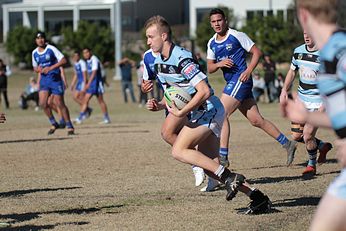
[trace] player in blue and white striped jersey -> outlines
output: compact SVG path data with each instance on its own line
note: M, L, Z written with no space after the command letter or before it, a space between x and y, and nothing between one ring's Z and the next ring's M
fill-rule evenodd
M305 43L295 48L290 69L287 74L285 80L280 96L280 104L285 104L288 98L288 91L295 78L296 73L299 72L298 98L304 103L306 108L311 111L324 110L319 90L317 86L317 74L320 69L320 64L319 51L314 41L304 31L304 39ZM326 154L333 146L329 143L325 143L315 137L318 128L310 124L301 124L292 122L291 127L292 136L294 140L305 143L309 158L308 164L302 175L312 174L316 174L316 161L321 164L326 161ZM317 161L317 150L319 150L320 154Z
M219 164L218 156L219 138L224 116L224 109L222 104L218 98L213 94L213 90L208 83L207 77L199 68L198 62L193 57L191 53L183 48L175 45L171 39L172 35L171 28L166 20L161 16L154 16L147 20L145 28L146 30L147 43L153 51L160 54L155 60L154 66L158 77L164 88L174 85L181 87L186 91L192 95L192 99L180 110L173 104L169 109L169 113L177 117L185 117L190 113L192 113L191 119L180 131L172 147L172 154L174 158L181 162L202 167L208 175L224 183L227 190L226 200L232 200L239 190L248 195L253 200L247 213L262 213L267 212L271 204L269 198L258 190L252 189L247 184L243 175L231 172L230 170ZM194 148L198 146L197 150Z
M220 69L222 70L226 85L220 98L225 108L226 114L222 129L219 154L222 162L225 166L229 166L228 155L229 150L230 124L228 118L238 109L249 121L252 125L261 129L273 138L285 148L287 152L287 164L290 165L290 160L296 150L296 141L291 141L271 122L263 118L258 109L257 104L253 96L252 91L253 83L251 74L257 65L262 53L253 42L245 33L234 30L228 27L227 19L224 13L221 9L215 8L210 11L210 22L211 26L216 33L209 41L207 45L207 67L209 73L213 73ZM246 64L246 56L249 52L252 56L249 65Z
M51 109L48 104L48 99L51 94L53 102L61 112L62 116L65 120L69 135L74 134L74 129L70 119L69 111L64 102L64 91L65 86L61 76L60 68L66 63L66 59L62 53L55 47L51 45L46 43L46 35L42 32L37 32L35 41L38 47L32 52L32 64L35 72L39 73L39 100L40 104L48 118L52 126L48 132L48 135L52 135L59 126L54 117L52 113Z

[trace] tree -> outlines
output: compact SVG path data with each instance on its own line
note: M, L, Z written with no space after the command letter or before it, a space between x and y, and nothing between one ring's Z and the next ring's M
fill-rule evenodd
M32 52L36 47L35 40L35 36L36 30L29 28L21 26L17 26L11 30L8 34L7 39L5 45L6 49L9 54L13 55L14 59L14 64L24 63L27 67L31 67L31 58Z
M203 17L202 22L199 23L196 30L196 43L198 47L202 49L202 51L206 52L207 44L209 40L214 34L214 32L210 25L209 13ZM222 6L217 7L221 9L224 11L229 23L232 28L235 28L236 22L236 20L234 16L233 10Z
M113 62L115 58L114 55L114 40L112 30L108 27L102 26L96 23L90 23L86 21L80 21L78 27L77 31L73 32L72 28L68 27L62 29L63 41L62 45L65 49L70 50L81 50L86 47L90 48L94 54L98 56L101 62L109 61L107 62Z
M248 20L246 24L241 30L247 34L257 45L264 53L268 53L271 55L272 59L278 62L288 62L292 54L292 49L299 44L303 42L303 34L299 26L294 24L295 23L285 21L282 17L276 16L268 16L266 17L255 17L251 20Z

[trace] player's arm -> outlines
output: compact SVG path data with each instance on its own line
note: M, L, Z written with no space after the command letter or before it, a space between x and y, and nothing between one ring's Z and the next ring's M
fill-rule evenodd
M227 58L224 59L218 62L217 61L216 56L214 52L211 48L210 46L210 42L208 42L207 47L207 72L211 74L215 72L220 68L224 68L223 67L227 68L231 68L233 66L233 62L231 59Z
M60 69L61 77L63 81L65 89L67 89L68 85L66 78L66 75L63 67L61 66L58 68Z
M194 86L197 91L195 95L192 97L191 101L184 106L181 110L178 109L174 103L174 101L172 102L172 106L169 110L172 114L178 117L183 117L193 110L198 107L209 98L211 94L210 89L206 81L201 81L196 85Z
M146 108L151 111L158 111L162 110L166 108L166 103L164 99L164 98L160 101L158 101L154 98L150 99L149 99L146 104Z
M251 74L256 67L262 54L261 50L254 44L251 48L249 52L250 53L252 54L251 60L247 67L247 69L240 75L239 80L242 82L244 82L248 80Z
M296 73L296 71L290 68L286 75L283 87L282 88L280 96L280 105L288 99L288 91L290 87L294 80Z
M282 109L282 115L287 118L293 122L303 124L308 123L316 127L321 127L330 128L332 127L331 122L326 112L321 111L317 111L309 112L306 108L302 101L298 99L297 94L293 92L293 99L288 99L287 101L283 102L281 107Z
M72 79L70 87L70 88L72 92L75 87L77 80L77 75L75 70L73 70L74 73Z
M93 70L86 85L85 84L85 89L88 89L90 86L97 73L97 70Z

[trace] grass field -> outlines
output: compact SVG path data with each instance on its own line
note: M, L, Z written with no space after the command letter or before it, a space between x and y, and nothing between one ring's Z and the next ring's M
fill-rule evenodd
M163 112L151 113L135 104L124 104L120 91L120 82L111 81L111 87L107 89L106 98L112 122L110 125L99 125L102 115L95 100L90 105L95 109L92 116L84 124L76 126L76 136L66 136L67 130L59 130L52 136L46 136L50 124L42 111L35 112L33 108L24 111L19 108L17 102L31 72L21 71L14 74L9 80L9 93L11 109L5 111L8 121L0 126L0 222L8 222L11 226L3 230L307 230L313 214L320 199L331 180L337 175L340 169L335 158L335 149L329 153L327 163L317 168L318 174L313 179L305 180L301 178L307 156L303 145L299 145L293 167L286 168L286 153L279 144L260 130L253 127L237 111L231 119L232 132L231 139L231 168L247 176L250 183L267 193L271 199L275 208L273 213L254 216L241 215L236 212L247 206L248 198L240 193L230 202L226 202L224 190L208 193L201 192L194 185L194 178L190 167L174 160L170 155L170 147L160 138L160 127L164 117ZM280 117L277 104L261 104L259 106L263 116L275 123L289 137L289 122ZM66 99L73 119L78 115L78 108L67 91ZM220 95L223 80L218 76L212 76L211 83L216 90L216 94ZM321 129L318 133L318 137L331 142L335 137L331 132Z

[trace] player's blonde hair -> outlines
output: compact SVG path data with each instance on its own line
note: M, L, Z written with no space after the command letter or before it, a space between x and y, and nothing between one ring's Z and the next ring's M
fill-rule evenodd
M145 28L146 30L153 25L157 25L158 30L162 33L167 33L169 40L171 40L172 34L171 28L169 24L165 18L159 15L155 15L148 19L145 24Z
M296 3L297 9L302 8L306 9L308 11L319 21L326 23L336 23L337 19L337 10L339 6L339 0L296 0Z

